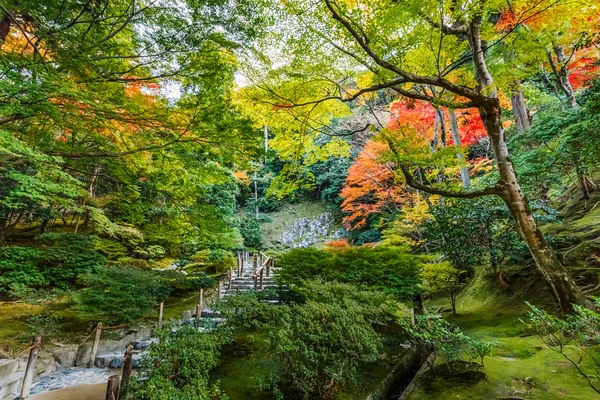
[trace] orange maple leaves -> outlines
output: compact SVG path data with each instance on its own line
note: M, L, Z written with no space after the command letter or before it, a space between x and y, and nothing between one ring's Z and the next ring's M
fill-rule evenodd
M350 168L343 188L340 194L343 200L341 207L344 212L348 213L343 222L348 229L358 229L366 225L368 216L383 210L394 211L398 209L398 205L406 198L402 187L395 182L395 175L392 163L380 162L380 156L390 148L385 144L369 140Z

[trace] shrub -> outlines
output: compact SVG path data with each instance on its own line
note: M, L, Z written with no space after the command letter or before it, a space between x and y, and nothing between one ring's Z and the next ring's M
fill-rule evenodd
M161 277L160 273L152 271L142 271L123 269L115 267L105 267L100 269L95 273L87 273L80 276L79 283L87 288L73 294L73 299L80 313L84 316L95 315L97 319L110 324L117 324L130 322L146 315L150 314L159 301L166 299L170 293L171 288Z
M464 270L459 270L451 265L451 263L447 261L443 261L439 263L426 264L423 269L421 276L427 284L428 291L431 293L444 293L448 298L451 305L452 313L456 315L456 297L461 290L469 281L469 273Z
M0 248L0 292L7 293L10 297L21 298L26 297L31 294L34 288L39 288L47 286L49 282L40 269L38 264L41 257L41 253L38 249L14 246Z
M554 316L527 303L530 308L529 317L534 329L549 349L559 354L573 366L577 373L585 378L591 388L600 395L600 361L596 356L600 342L600 316L598 312L574 305L572 313L562 318ZM596 307L600 309L600 298L595 298Z
M483 367L483 357L489 355L495 343L490 342L483 342L472 339L467 336L456 326L436 316L430 315L425 316L417 316L413 326L404 320L400 320L399 323L406 333L408 340L426 362L433 373L435 373L435 367L440 356L444 358L449 369L463 359L461 358L464 353L471 356L471 359L479 358Z
M126 246L120 242L115 240L103 238L97 238L94 242L94 249L101 254L106 257L107 260L116 260L127 256L128 250Z
M360 364L374 362L382 345L382 338L373 328L373 324L382 324L389 321L389 296L382 293L362 290L348 284L314 281L308 281L293 289L298 291L295 302L283 305L274 305L260 301L259 292L248 292L227 298L219 303L220 314L228 320L228 325L237 329L259 329L268 331L272 360L282 366L283 375L260 377L260 388L271 388L277 398L283 398L281 391L296 391L306 399L326 398L332 395L342 383L354 380L356 369Z
M322 398L334 392L337 385L349 381L353 381L356 368L362 363L376 362L382 343L380 335L376 333L371 325L362 315L359 309L332 304L309 301L303 304L296 304L289 306L279 306L283 309L270 336L274 359L284 365L289 383L303 394L305 399L318 397Z
M41 261L43 273L52 285L65 287L75 283L76 279L79 274L90 272L103 265L105 260L104 257L94 250L94 238L89 236L67 233L48 233L39 236L35 239L46 249L42 253Z
M278 258L277 264L281 269L278 274L278 280L283 283L295 284L304 279L320 278L326 281L339 281L386 292L406 299L419 290L418 286L420 282L419 275L422 263L420 257L404 252L398 248L380 246L376 247L366 247L351 247L332 250L317 250L312 248L300 249L294 249Z
M221 394L218 383L210 380L210 372L219 364L221 347L232 339L224 331L208 332L199 332L192 327L182 327L173 332L168 329L158 330L158 342L149 348L141 363L141 375L137 382L139 388L133 393L132 398L139 400L184 400L191 399L210 400Z
M137 257L148 260L152 260L159 259L165 256L166 250L162 246L156 245L151 245L144 248L139 248L139 247L134 250L134 253Z
M196 252L185 266L185 270L192 273L208 273L224 275L230 268L234 268L236 264L236 259L232 252L220 249L213 250L205 249Z
M37 236L37 242L42 246L33 248L14 246L0 248L0 290L7 293L12 297L20 298L29 296L37 290L52 288L67 288L76 283L76 279L79 274L93 271L104 264L104 257L94 250L94 238L85 235L49 233Z
M263 247L264 241L262 233L259 222L255 218L251 217L245 217L240 223L240 232L244 239L244 246L247 248L259 249Z
M137 269L142 270L146 269L150 269L152 266L148 260L134 258L132 257L122 257L117 260L115 264L124 268Z

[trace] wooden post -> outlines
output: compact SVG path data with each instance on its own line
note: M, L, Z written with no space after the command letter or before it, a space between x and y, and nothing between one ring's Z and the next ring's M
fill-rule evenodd
M159 309L158 323L158 327L159 329L162 328L163 324L163 316L164 306L164 302L160 302Z
M229 281L228 288L230 291L232 287L233 273L233 269L230 269L229 276Z
M197 306L195 320L195 326L198 327L198 324L200 319L203 306L203 293L204 289L200 287L199 294L198 302Z
M119 375L113 375L108 378L108 380L105 400L117 400L119 396L119 385L120 379Z
M222 281L220 280L218 281L217 292L217 299L221 299L222 283Z
M28 399L35 373L35 368L40 347L41 343L41 337L37 336L32 339L32 347L29 354L29 357L25 373L23 380L21 392L19 399Z
M132 370L132 365L133 347L130 343L125 352L123 365L122 372L121 383L121 387L119 391L119 400L125 400L127 395L128 389L128 385Z
M264 289L263 288L263 278L264 268L260 270L260 290Z
M270 268L272 263L272 259L269 259L269 260L266 266L266 277L269 278L270 276Z
M88 366L90 368L94 367L96 357L102 330L102 323L98 322L96 329L95 336L89 361Z

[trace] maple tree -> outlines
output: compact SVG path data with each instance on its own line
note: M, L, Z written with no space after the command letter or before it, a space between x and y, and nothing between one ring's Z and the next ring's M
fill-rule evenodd
M400 204L406 200L407 196L402 187L396 182L393 164L380 161L381 153L390 150L384 143L369 140L349 169L345 183L340 193L343 200L341 207L343 212L350 214L344 218L344 224L350 229L358 229L365 226L369 215L385 211L390 214L398 213Z

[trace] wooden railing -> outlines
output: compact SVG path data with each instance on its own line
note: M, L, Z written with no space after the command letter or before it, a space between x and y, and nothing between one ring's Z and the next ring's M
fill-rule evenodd
M254 271L253 275L254 283L254 289L257 290L257 289L262 290L263 286L263 276L266 271L266 277L269 278L270 276L270 271L273 261L271 257L267 256L261 252L259 252L258 255L254 254Z

